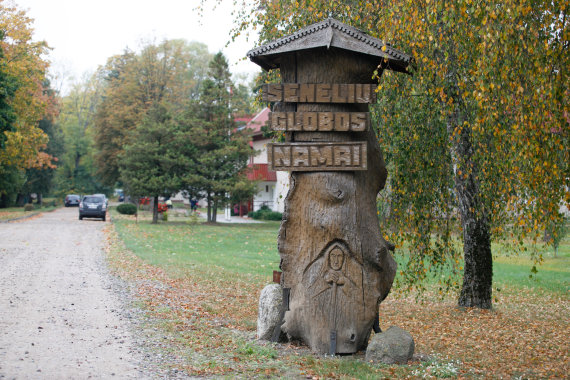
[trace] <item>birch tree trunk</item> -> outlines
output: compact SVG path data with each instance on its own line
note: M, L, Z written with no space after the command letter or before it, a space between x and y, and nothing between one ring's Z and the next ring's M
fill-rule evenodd
M463 235L464 267L464 277L458 305L464 307L476 307L484 309L490 309L492 305L492 257L489 225L487 212L482 203L478 181L478 167L473 158L474 154L471 138L471 128L463 124L459 103L454 113L449 119L447 130L452 142L452 157L455 169L455 191L462 223Z

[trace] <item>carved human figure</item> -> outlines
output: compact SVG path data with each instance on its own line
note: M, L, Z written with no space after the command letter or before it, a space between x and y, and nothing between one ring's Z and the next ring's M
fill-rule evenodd
M357 290L362 287L362 266L350 254L344 245L340 243L334 243L316 260L311 264L306 273L313 281L308 290L310 295L310 312L312 318L318 318L322 321L323 333L318 335L324 340L320 344L325 345L329 344L330 332L341 328L347 332L339 335L340 340L347 334L347 344L351 344L350 337L355 336L356 330L354 325L359 319L359 312L361 308L358 301Z

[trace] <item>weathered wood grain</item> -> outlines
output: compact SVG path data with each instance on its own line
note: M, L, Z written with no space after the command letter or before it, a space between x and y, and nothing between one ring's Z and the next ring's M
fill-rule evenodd
M299 131L312 132L316 131L321 132L362 132L367 130L370 126L370 113L366 112L273 112L269 114L269 125L271 130L294 132Z
M350 142L340 143L336 143L290 143L268 144L268 161L273 171L342 171L367 170L367 142Z
M376 88L375 84L365 83L353 83L349 84L329 83L301 83L267 84L262 85L262 99L266 102L281 102L304 103L360 103L364 104L375 103L377 99Z
M387 173L374 130L370 129L361 132L297 131L285 132L289 143L356 142L367 142L367 169L359 171L326 171L309 172L293 171L278 240L282 274L281 286L290 289L289 309L286 313L282 329L292 338L304 340L314 351L329 353L331 349L331 334L336 337L335 353L353 353L366 347L380 302L388 295L395 275L396 263L388 251L394 247L383 239L376 212L376 196L385 184ZM331 48L303 50L280 57L280 71L284 83L312 83L316 84L371 83L372 72L377 69L379 63L376 58ZM273 112L369 112L366 103L317 103L315 94L315 102L291 103L282 98L274 107Z

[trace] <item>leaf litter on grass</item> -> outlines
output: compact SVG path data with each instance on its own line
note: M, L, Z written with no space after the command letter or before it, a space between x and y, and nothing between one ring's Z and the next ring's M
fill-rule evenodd
M410 332L415 339L416 351L428 359L411 361L407 366L390 366L365 363L362 353L349 357L332 358L311 354L307 348L295 343L276 345L255 340L258 296L267 279L233 273L230 277L222 275L223 268L212 270L197 265L187 266L175 273L146 262L124 248L113 228L109 227L109 259L117 274L135 284L138 296L168 339L168 349L185 363L182 367L188 374L205 376L266 377L355 378L446 378L450 377L501 378L565 378L570 371L568 326L570 321L569 298L564 294L535 292L531 289L503 287L493 310L463 309L456 307L455 299L427 294L423 302L418 303L414 295L387 298L380 307L382 328L396 325ZM131 234L138 228L130 224L128 229Z

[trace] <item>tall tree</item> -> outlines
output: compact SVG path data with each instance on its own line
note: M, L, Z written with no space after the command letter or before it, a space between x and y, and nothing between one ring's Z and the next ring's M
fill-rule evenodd
M104 98L98 108L95 120L96 128L95 141L98 152L96 158L99 175L107 185L112 186L120 179L118 157L129 140L130 132L141 122L152 105L163 103L180 110L190 101L198 97L200 87L206 71L207 63L210 58L206 45L200 43L181 40L165 40L159 44L147 43L138 54L127 50L121 55L110 58L99 74L105 81Z
M60 157L56 180L59 194L72 193L100 193L106 190L97 179L94 161L94 120L97 108L101 101L102 84L96 73L90 76L86 74L81 80L73 84L68 94L61 99L61 110L58 121L61 127L65 144L65 150Z
M188 161L181 155L187 142L179 128L180 124L174 122L166 108L162 105L157 104L151 108L141 124L133 132L134 137L119 156L119 167L122 180L128 192L133 195L148 195L154 197L152 223L156 224L158 220L158 196L168 196L181 189L181 175L184 170L184 164Z
M203 83L200 99L197 106L198 120L194 122L192 141L197 148L199 153L195 157L192 169L185 178L186 187L201 189L205 195L208 203L207 221L216 222L216 212L220 202L227 202L233 186L237 184L251 152L243 131L236 131L234 126L230 92L232 85L228 64L222 52L215 54L209 65L209 76Z
M37 196L36 200L38 204L42 205L44 194L51 193L54 188L54 179L57 167L64 152L64 137L60 126L54 118L46 117L39 122L39 127L48 137L48 142L44 151L55 159L56 165L48 167L40 168L33 167L29 168L25 171L25 181L19 191L19 197L23 196L25 197L34 192ZM50 93L55 97L54 90L52 90L49 82L46 82L45 86Z
M44 167L52 165L51 157L43 151L47 142L47 136L39 127L40 120L49 115L53 116L57 110L57 105L54 98L44 87L46 72L49 62L42 57L49 51L45 41L37 42L32 41L32 21L25 12L5 1L0 1L0 28L3 32L4 38L0 40L0 46L4 55L2 69L7 76L18 82L17 88L10 87L13 93L8 102L16 117L11 123L12 127L8 130L3 131L4 148L0 152L0 176L8 166L14 166L17 171L32 167Z
M232 87L230 95L231 95L231 104L233 115L236 117L241 117L245 116L252 115L259 111L260 106L255 104L255 98L252 89L253 85L250 83L237 83L233 82L236 84Z
M62 156L64 149L63 135L58 124L50 119L45 119L39 122L39 127L45 132L49 139L46 147L45 152L53 157L56 162L56 166L44 168L33 168L26 169L23 184L18 190L18 197L22 201L31 194L37 194L36 202L41 205L45 194L51 194L54 187L54 179L57 168L58 158Z
M106 65L98 74L104 81L105 87L102 100L97 109L95 119L95 145L97 149L96 158L97 174L107 186L114 186L120 177L118 156L122 152L124 145L128 143L127 138L129 134L143 118L147 108L137 100L137 85L134 80L133 74L136 56L133 52L125 51L122 55L109 58Z
M16 78L9 75L7 68L7 63L5 59L2 46L0 44L0 149L4 149L7 136L6 136L5 132L9 132L14 130L14 123L16 119L16 115L10 101L12 101L18 86ZM0 30L0 41L4 41L4 31Z
M400 242L407 240L412 248L407 263L397 279L403 286L415 286L431 272L450 267L459 269L459 259L451 238L454 215L459 214L463 244L464 274L458 304L489 309L492 304L492 240L509 239L522 242L524 238L539 239L545 227L561 220L560 203L569 204L569 137L568 72L570 64L567 6L562 2L474 0L327 1L307 0L301 5L292 0L260 1L252 1L238 16L234 36L252 26L260 28L260 42L266 42L331 15L413 54L417 64L412 77L404 78L384 74L379 86L379 103L376 110L379 140L387 154L387 161L392 169L390 180L390 225L395 232L393 238ZM444 277L443 286L454 287L453 277Z
M16 79L10 75L7 69L7 63L5 59L2 46L0 44L0 150L4 150L7 137L6 132L10 132L14 131L15 125L16 115L11 104L18 85ZM9 197L14 194L18 190L13 186L18 182L16 179L17 175L16 170L7 168L0 164L0 207L7 207L11 203ZM0 41L4 41L4 32L0 30Z

